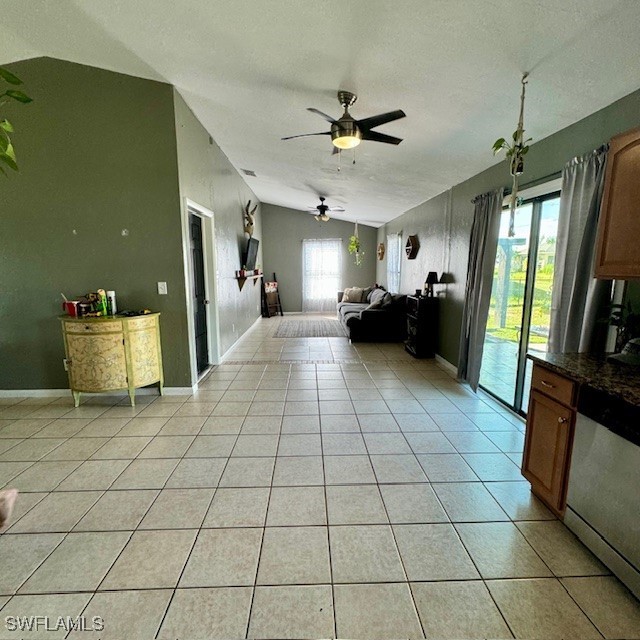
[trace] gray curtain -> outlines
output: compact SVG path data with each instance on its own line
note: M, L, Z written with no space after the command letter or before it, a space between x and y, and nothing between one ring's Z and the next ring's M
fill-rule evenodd
M478 386L482 356L491 292L503 201L503 188L476 197L473 201L475 208L470 244L468 268L458 364L458 377L468 382L475 391Z
M549 351L557 353L603 351L607 325L597 321L605 316L607 306L610 302L612 284L610 280L596 280L593 276L598 220L602 197L608 144L590 153L573 159L565 165L562 174L562 187L552 295L549 340Z

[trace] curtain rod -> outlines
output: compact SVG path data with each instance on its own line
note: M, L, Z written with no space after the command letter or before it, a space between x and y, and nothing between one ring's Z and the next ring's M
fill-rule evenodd
M560 178L562 175L562 171L557 171L547 175L524 184L518 185L518 191L523 191L530 188L535 187L546 182ZM512 190L511 188L504 188L504 196L510 195Z

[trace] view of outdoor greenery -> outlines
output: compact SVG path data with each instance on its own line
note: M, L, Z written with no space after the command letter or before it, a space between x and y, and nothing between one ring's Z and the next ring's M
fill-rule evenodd
M528 244L521 247L517 247L509 257L505 249L499 246L494 273L494 280L491 303L487 326L487 333L497 339L519 342L526 278ZM541 237L539 247L533 295L530 342L540 344L546 343L548 332L556 241L555 237ZM504 275L509 271L509 281L504 283ZM511 265L509 270L506 261L511 257Z
M526 283L534 205L531 201L516 209L514 237L508 237L509 211L505 210L502 215L487 324L480 382L485 387L511 404L514 398L525 303ZM551 303L560 197L538 202L535 215L540 219L531 307L530 329L526 349L533 351L546 351L550 321Z

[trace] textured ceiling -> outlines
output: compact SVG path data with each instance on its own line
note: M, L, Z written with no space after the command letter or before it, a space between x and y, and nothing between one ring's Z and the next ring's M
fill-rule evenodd
M262 201L298 209L316 202L318 194L327 195L329 205L343 205L347 213L334 216L379 225L496 162L490 151L493 141L516 127L520 73L530 70L525 121L527 132L537 141L601 108L640 87L640 1L564 0L351 0L107 0L0 0L1 62L46 55L173 83L236 167L256 171L256 175L245 179ZM360 96L351 113L358 119L401 107L408 117L377 129L406 140L397 147L366 141L356 150L356 165L351 164L351 152L343 154L340 174L328 137L321 136L282 142L281 136L326 130L328 123L305 110L310 105L337 117L341 111L334 93L342 87Z

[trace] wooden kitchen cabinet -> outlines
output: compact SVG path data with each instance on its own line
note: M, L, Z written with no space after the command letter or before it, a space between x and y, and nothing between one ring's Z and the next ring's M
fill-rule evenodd
M604 190L599 222L595 268L595 277L605 279L623 279L640 278L640 244L637 239L640 235L640 128L623 133L611 139L607 162Z
M532 376L532 389L527 417L526 433L522 467L522 474L531 484L532 491L558 516L563 516L566 505L566 496L575 423L575 383L536 364Z
M163 373L159 326L159 313L128 317L74 318L67 316L61 318L70 388L73 394L75 407L79 405L81 392L104 392L120 390L128 390L131 406L135 406L135 388L158 383L159 393L163 394Z

